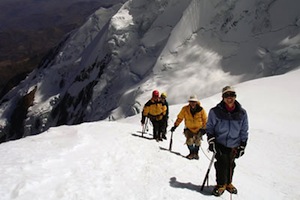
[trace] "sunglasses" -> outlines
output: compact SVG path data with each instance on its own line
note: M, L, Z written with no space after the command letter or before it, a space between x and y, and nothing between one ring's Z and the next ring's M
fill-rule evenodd
M227 92L223 94L223 98L234 97L236 97L236 93L234 92Z

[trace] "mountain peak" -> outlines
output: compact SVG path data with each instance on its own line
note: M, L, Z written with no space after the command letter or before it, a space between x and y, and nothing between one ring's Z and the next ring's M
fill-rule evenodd
M147 1L143 0L128 1L123 5L117 4L108 8L101 8L92 15L83 26L69 35L52 53L49 57L22 82L1 99L0 111L1 141L17 139L12 133L14 121L18 120L22 127L14 130L19 132L19 137L41 133L51 127L66 124L75 124L92 121L103 120L114 120L140 113L141 108L153 89L168 92L170 105L185 102L190 93L197 94L200 99L217 93L221 87L238 83L248 80L287 72L299 66L299 58L300 52L298 42L300 28L297 24L299 2L295 0L285 2L277 0L251 2L247 1L232 1L206 0L202 1L160 0ZM18 108L18 104L25 96L32 94L30 88L36 88L32 104L24 111L25 115L17 119L11 118ZM277 13L281 10L285 10L285 18L279 18ZM188 83L190 90L185 90Z

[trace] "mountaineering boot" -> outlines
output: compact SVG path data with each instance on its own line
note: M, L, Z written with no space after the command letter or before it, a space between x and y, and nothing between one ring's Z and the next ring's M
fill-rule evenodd
M199 156L198 153L195 153L193 156L194 159L199 160Z
M224 192L226 189L226 185L216 185L214 189L213 190L212 194L215 196L221 196Z
M237 194L237 190L233 185L231 182L230 185L229 183L226 187L226 189L229 193L236 194Z
M153 133L153 139L157 141L158 143L159 141L159 139L156 133Z
M192 145L187 145L190 152L189 155L186 156L186 158L191 160L192 159L194 158L194 149Z
M187 155L186 158L191 160L192 159L194 158L194 154L191 153Z
M159 141L163 141L162 137L162 133L160 132L158 135L158 137Z

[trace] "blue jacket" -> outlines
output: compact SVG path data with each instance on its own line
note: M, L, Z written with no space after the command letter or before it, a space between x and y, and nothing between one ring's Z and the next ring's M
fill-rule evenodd
M206 127L207 134L208 138L215 137L215 141L220 144L226 147L233 148L240 146L242 143L246 144L248 137L248 119L246 111L241 106L236 100L235 103L235 110L231 112L227 111L224 101L221 101L218 105L210 110Z

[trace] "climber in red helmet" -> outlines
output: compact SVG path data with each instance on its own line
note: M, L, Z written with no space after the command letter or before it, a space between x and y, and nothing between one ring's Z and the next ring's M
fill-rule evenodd
M158 141L162 141L162 133L164 125L164 123L163 119L166 114L167 107L166 106L161 100L159 96L159 91L155 90L152 93L152 97L144 106L142 114L142 118L141 122L144 126L146 117L148 117L152 123L153 125L153 138L157 140Z

